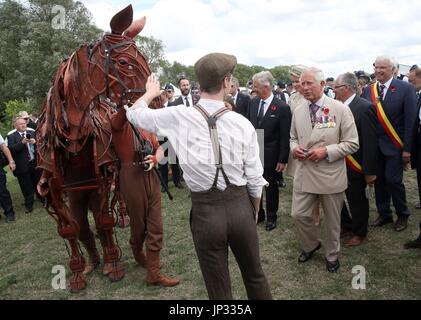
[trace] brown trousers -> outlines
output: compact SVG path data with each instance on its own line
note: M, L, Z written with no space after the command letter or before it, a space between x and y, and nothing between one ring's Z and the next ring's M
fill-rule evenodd
M248 298L254 300L272 299L267 280L261 266L258 239L254 213L246 187L229 186L224 192L214 189L204 192L192 193L191 229L194 243L199 262L210 300L232 300L231 283L228 264L228 247L230 247L238 263L247 292Z
M154 171L144 172L142 165L134 165L131 163L123 163L120 170L120 188L122 196L125 202L130 219L130 224L131 236L130 243L134 245L142 247L145 242L146 250L155 251L161 251L163 243L163 228L161 206L161 200L160 183L156 174Z

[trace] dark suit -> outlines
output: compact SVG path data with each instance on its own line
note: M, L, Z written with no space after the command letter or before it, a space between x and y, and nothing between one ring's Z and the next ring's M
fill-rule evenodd
M292 117L290 107L282 101L274 97L259 127L258 122L258 113L261 102L261 98L253 98L250 102L248 110L247 117L256 129L260 129L264 130L264 178L269 182L269 186L266 190L266 205L268 221L276 221L279 204L279 194L277 180L277 172L275 171L277 163L288 163L289 149L290 129ZM263 211L261 201L261 212Z
M240 92L238 92L237 97L235 102L236 106L236 107L235 111L240 114L244 116L247 116L248 108L250 101L250 96L247 95Z
M413 127L416 109L416 96L413 87L408 83L399 80L393 79L382 104L387 117L404 144L403 150L395 145L392 140L387 134L382 125L378 125L378 147L379 145L377 178L375 187L376 193L376 204L379 215L385 219L392 219L392 211L390 207L390 200L392 199L396 212L399 217L408 217L410 212L407 206L405 187L403 183L403 168L402 151L411 152ZM372 101L371 94L371 85L364 90L364 96L367 100Z
M33 206L34 198L34 194L38 182L40 178L40 170L36 170L36 152L35 143L33 146L33 154L34 158L30 161L30 156L27 144L23 144L22 141L23 137L17 130L7 136L8 146L12 154L12 156L16 164L16 168L13 173L17 178L23 195L25 200L25 206L27 210L31 211ZM30 137L35 139L35 131L28 128L26 132Z
M347 165L348 188L346 191L346 195L351 213L352 219L349 214L347 207L343 206L341 217L341 225L342 229L349 230L355 235L363 237L367 236L369 213L369 201L365 195L366 184L364 175L376 175L377 165L377 121L376 110L373 104L362 98L356 96L349 105L353 115L357 129L359 138L359 143L360 147L358 151L351 156L362 166L362 174L355 171Z
M415 118L413 130L412 152L411 153L411 167L416 168L418 185L418 190L420 202L421 204L421 124L421 120L419 115L421 108L421 94L419 94L417 102L417 112ZM420 223L420 231L421 229L421 221Z
M176 154L175 153L170 144L168 150L170 151L169 154L170 155L169 160L171 164L171 166L173 181L176 186L181 184L182 172L179 163L178 157L175 158L175 164L173 158L172 160L172 156ZM181 105L185 105L185 96L181 95L171 103L168 104L168 107ZM161 173L163 176L164 182L168 183L168 171L167 166L163 165L162 167L161 165ZM190 107L192 106L191 104ZM164 178L167 177L166 179Z

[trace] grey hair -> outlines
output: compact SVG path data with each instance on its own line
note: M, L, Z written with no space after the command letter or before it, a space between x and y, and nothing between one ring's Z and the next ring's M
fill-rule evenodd
M354 93L357 93L359 89L358 84L358 80L355 74L354 73L346 72L348 73L340 74L338 82L342 85L347 85L351 88Z
M325 80L324 74L322 70L314 67L311 67L304 70L300 77L300 81L301 81L302 75L306 72L310 72L314 74L314 77L317 82L324 82Z
M394 70L396 70L397 69L399 65L397 60L394 57L390 56L384 55L382 56L378 56L375 61L388 61Z
M274 80L274 78L270 71L261 71L253 76L251 80L256 81L262 85L268 87L272 88Z
M236 77L232 77L231 80L232 83L234 83L236 87L239 87L239 81Z

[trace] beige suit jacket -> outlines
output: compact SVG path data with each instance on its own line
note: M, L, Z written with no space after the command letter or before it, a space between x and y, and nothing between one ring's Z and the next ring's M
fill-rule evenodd
M317 128L316 126L312 129L308 102L304 102L294 111L291 128L291 138L290 142L291 152L298 146L311 150L311 149L321 147L327 147L328 154L327 158L316 163L309 160L302 161L298 161L294 179L294 191L317 194L333 194L340 193L346 190L347 186L347 175L345 159L347 155L355 153L359 147L359 142L358 135L351 109L340 102L325 96L324 103L329 109L329 116L336 117L336 126L329 128Z

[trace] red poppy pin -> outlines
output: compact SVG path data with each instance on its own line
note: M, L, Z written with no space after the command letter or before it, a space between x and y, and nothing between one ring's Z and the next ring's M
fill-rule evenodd
M322 110L325 115L328 115L330 110L329 109L327 106L324 106Z
M274 104L272 107L271 105L271 110L274 111L276 111L277 108Z
M396 92L397 88L395 86L391 86L390 89L392 93Z

